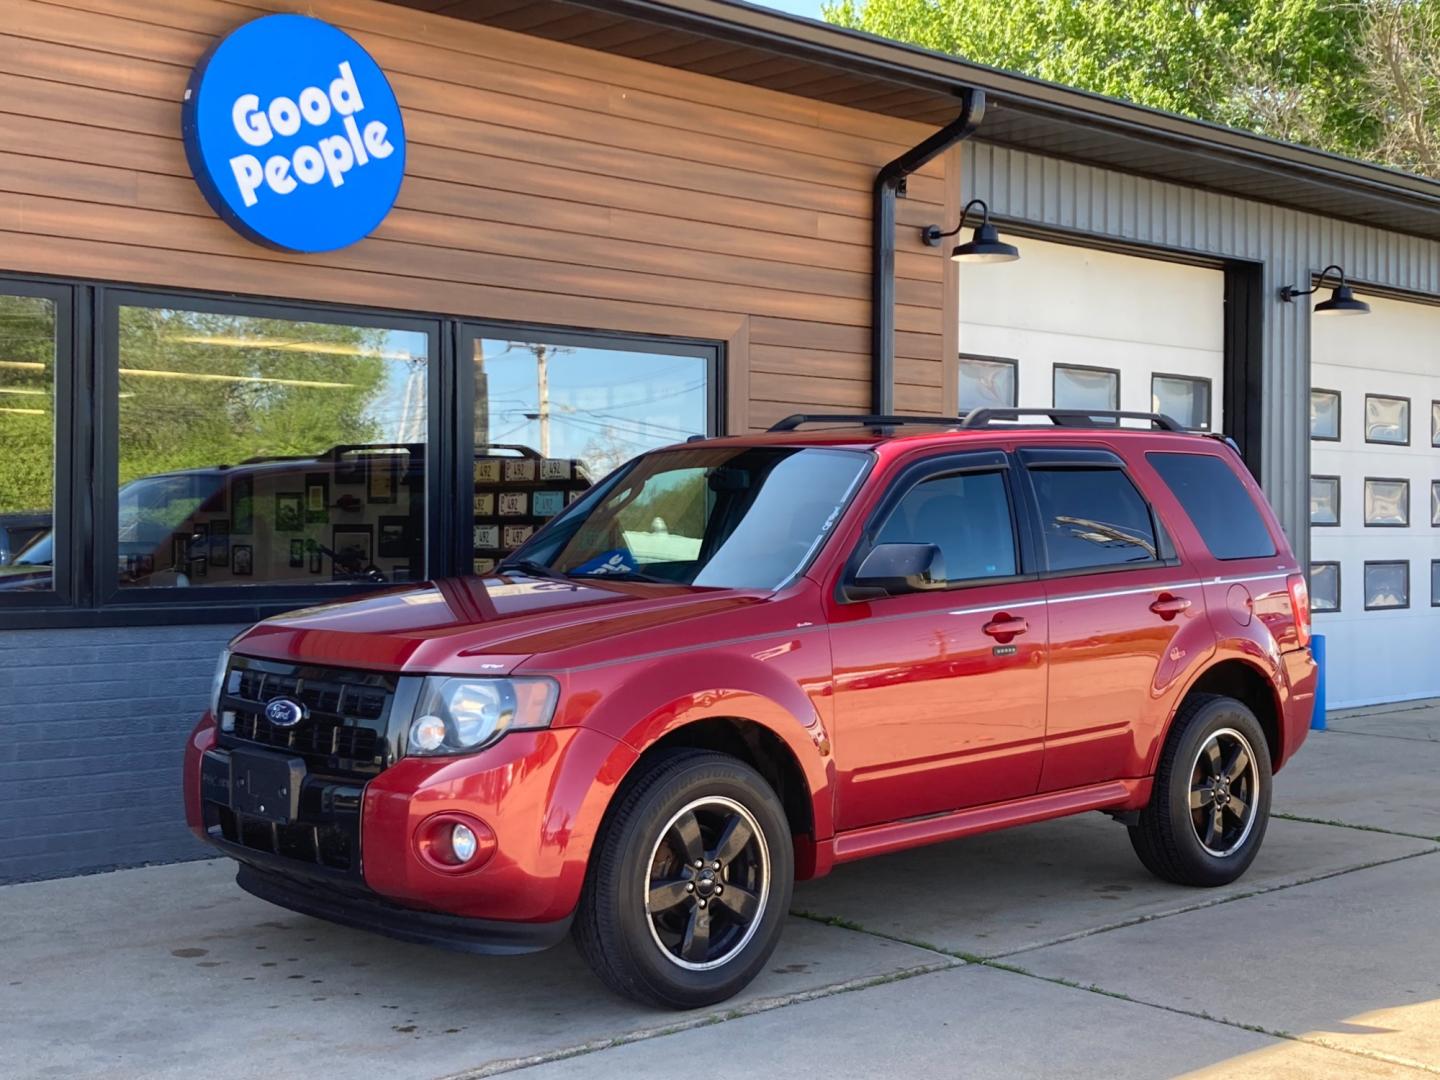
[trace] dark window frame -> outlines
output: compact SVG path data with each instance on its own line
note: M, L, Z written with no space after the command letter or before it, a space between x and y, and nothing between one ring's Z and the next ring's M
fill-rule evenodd
M1206 389L1203 427L1194 430L1211 431L1213 426L1214 389L1213 380L1209 377L1172 372L1152 371L1150 375L1151 385L1151 402L1154 403L1154 386L1156 378L1180 380L1187 382L1204 384Z
M427 577L470 574L469 530L454 527L462 491L464 512L469 513L471 475L459 466L466 435L473 445L473 408L465 393L470 365L460 352L465 327L480 327L512 337L663 353L679 347L710 349L708 436L725 434L727 342L659 334L629 333L481 318L456 312L405 310L234 293L152 287L129 283L0 272L0 290L63 298L65 318L57 306L57 334L68 332L68 363L57 348L56 395L56 531L65 544L56 554L56 590L0 594L0 612L8 629L156 625L246 624L321 602L364 596L387 584L329 583L314 585L118 589L118 563L105 540L119 529L111 519L118 497L118 366L109 331L118 328L118 298L139 297L149 306L225 311L243 315L404 329L420 323L434 328L427 384Z
M1367 528L1409 528L1412 522L1412 506L1413 496L1410 477L1392 477L1364 476L1362 483L1362 500L1361 505L1362 525ZM1405 488L1405 522L1370 522L1366 514L1365 501L1364 497L1368 485L1373 482L1403 484Z
M1319 480L1328 481L1333 481L1335 485L1335 520L1331 522L1318 522L1311 518L1309 524L1311 528L1337 528L1341 526L1343 519L1343 485L1342 478L1335 474L1315 474L1311 473L1309 479L1312 482Z
M1333 614L1341 611L1343 604L1343 574L1341 562L1337 560L1315 560L1310 563L1307 578L1313 583L1314 571L1316 567L1331 566L1335 567L1336 595L1336 606L1332 608L1313 608L1313 590L1312 593L1312 610L1318 614Z
M1372 445L1400 447L1411 447L1414 423L1413 400L1407 396L1367 392L1364 396L1364 411L1362 415L1363 434L1365 443ZM1371 439L1368 430L1368 402L1372 399L1389 401L1404 401L1406 408L1406 418L1405 437L1403 441L1379 439Z
M1411 588L1410 559L1399 559L1366 560L1363 565L1366 571L1373 566L1403 566L1405 577L1405 603L1394 605L1370 605L1368 595L1368 585L1362 572L1362 598L1364 602L1363 607L1364 611L1388 611L1407 610L1411 605Z
M1343 396L1342 391L1319 387L1311 387L1309 395L1322 394L1334 395L1336 405L1336 434L1332 436L1314 434L1312 429L1309 435L1310 441L1325 442L1341 442L1343 435Z
M32 590L0 591L0 612L6 612L6 624L13 622L10 612L67 610L73 603L81 584L79 580L87 567L87 555L79 539L79 524L85 520L85 508L81 505L75 483L76 465L88 455L76 426L76 402L89 399L79 360L90 330L81 313L87 308L79 298L81 287L43 279L0 276L0 293L49 300L55 307L55 358L53 396L54 423L51 522L54 558L50 588Z
M1014 392L1008 406L1013 408L1018 406L1019 388L1018 366L1019 359L1015 358L974 353L961 351L957 356L956 379L956 389L957 393L956 404L957 412L962 414L966 411L959 401L959 365L967 360L1009 366L1013 372L1013 388Z
M1114 401L1108 408L1112 410L1119 410L1122 397L1122 377L1120 369L1094 365L1088 365L1056 362L1052 364L1052 408L1080 408L1076 406L1062 406L1056 401L1057 383L1057 375L1060 370L1083 371L1110 374L1115 377L1115 390Z

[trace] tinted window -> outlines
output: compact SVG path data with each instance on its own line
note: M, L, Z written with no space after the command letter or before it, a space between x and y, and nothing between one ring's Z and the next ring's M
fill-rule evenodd
M928 543L938 546L943 554L946 579L952 582L1010 576L1017 572L1014 533L1007 492L1002 472L954 474L923 481L906 493L888 518L877 539L877 543Z
M1117 468L1082 469L1078 468L1050 469L1032 468L1031 475L1036 493L1049 568L1056 571L1154 561L1158 555L1153 521L1149 508L1125 473Z
M1249 493L1225 460L1209 454L1153 453L1146 455L1190 518L1212 555L1223 560L1273 556L1276 552L1275 546L1262 518Z

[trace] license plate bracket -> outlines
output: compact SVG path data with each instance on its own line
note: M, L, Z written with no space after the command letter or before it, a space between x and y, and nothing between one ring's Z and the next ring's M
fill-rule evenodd
M300 795L306 772L304 760L298 757L261 751L237 749L230 752L230 805L235 811L283 825L291 823L298 816Z

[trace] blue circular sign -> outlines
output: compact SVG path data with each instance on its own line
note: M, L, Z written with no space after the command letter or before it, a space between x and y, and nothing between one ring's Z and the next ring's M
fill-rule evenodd
M193 172L209 203L223 219L247 238L276 248L298 252L326 252L358 242L375 229L393 206L403 179L406 146L402 115L387 79L370 55L349 35L315 18L279 13L248 22L223 38L197 66L187 87L182 118L185 149Z

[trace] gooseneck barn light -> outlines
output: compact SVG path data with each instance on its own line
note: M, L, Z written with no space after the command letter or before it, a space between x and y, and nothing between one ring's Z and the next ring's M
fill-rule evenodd
M1356 298L1351 287L1347 284L1343 268L1332 264L1324 269L1310 289L1300 290L1293 286L1284 286L1279 293L1283 302L1293 302L1296 297L1314 294L1324 286L1327 277L1334 271L1338 280L1328 299L1315 304L1313 310L1316 315L1361 315L1369 313L1370 308L1367 303Z
M1020 257L1017 247L1001 240L995 227L990 223L988 206L983 199L976 198L967 203L963 210L959 223L953 230L942 232L938 225L930 225L921 228L922 241L929 246L938 246L943 238L959 234L965 227L972 210L978 210L981 217L980 223L975 229L970 240L956 245L951 252L951 260L963 263L995 263L1015 261Z

